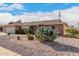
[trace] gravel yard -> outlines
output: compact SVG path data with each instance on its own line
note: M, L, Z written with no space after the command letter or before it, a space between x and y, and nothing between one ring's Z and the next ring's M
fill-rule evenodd
M19 54L23 56L79 56L79 39L69 38L62 37L56 38L58 39L54 41L56 42L51 43L53 42L47 43L49 42L43 43L42 43L36 40L31 40L33 41L27 40L26 36L22 35L20 35L21 40L17 40L16 36L17 38L17 35L9 35L11 36L3 35L5 36L0 36L0 46L14 52Z

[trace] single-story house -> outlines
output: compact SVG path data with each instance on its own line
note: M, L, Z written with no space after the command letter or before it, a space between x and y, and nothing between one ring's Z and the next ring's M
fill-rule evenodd
M14 24L10 24L4 25L1 27L2 31L6 33L15 34L15 31L21 29L27 29L28 26L23 23L12 23Z
M0 26L1 30L2 31L8 33L13 33L14 35L15 31L15 30L20 29L24 29L31 28L35 30L36 29L39 27L44 26L45 27L50 26L54 29L58 31L60 35L64 35L65 33L65 28L68 27L64 24L65 23L60 21L62 20L57 19L59 20L53 20L41 21L33 22L19 23L8 24L1 27Z

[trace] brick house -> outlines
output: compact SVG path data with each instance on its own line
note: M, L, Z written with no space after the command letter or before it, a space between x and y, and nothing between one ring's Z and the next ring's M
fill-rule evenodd
M64 24L65 23L60 21L62 20L46 20L48 21L43 21L33 22L19 23L15 23L2 26L1 29L3 32L9 33L13 33L14 35L15 31L15 30L20 29L24 29L31 28L35 30L39 27L43 26L46 27L50 26L54 29L58 31L60 35L65 35L65 28L66 28L68 27Z

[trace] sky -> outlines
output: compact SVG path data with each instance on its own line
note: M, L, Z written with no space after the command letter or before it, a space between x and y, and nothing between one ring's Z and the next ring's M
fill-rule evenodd
M59 17L58 14L59 16L59 11L60 9L61 19L63 22L67 22L69 25L73 26L78 27L79 17L79 3L0 3L0 24L7 24L9 22L13 21L22 20L22 22L26 22L37 21L50 20L54 20L59 18Z

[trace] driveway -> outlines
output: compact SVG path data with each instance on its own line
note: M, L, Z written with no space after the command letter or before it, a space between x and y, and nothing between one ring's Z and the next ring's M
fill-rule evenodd
M7 35L7 33L1 32L0 31L0 35Z
M0 56L22 56L19 54L14 52L2 47L0 47Z

